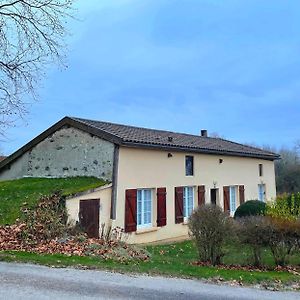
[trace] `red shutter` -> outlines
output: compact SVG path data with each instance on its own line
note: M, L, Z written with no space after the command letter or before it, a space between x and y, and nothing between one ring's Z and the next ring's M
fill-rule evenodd
M244 203L245 201L244 185L240 185L239 188L239 195L240 205Z
M200 205L204 205L205 203L205 186L203 185L199 186L198 187L198 203L199 207Z
M184 219L183 214L183 187L175 187L175 224L182 223Z
M157 188L157 226L161 227L166 225L166 188L164 187L162 188Z
M125 232L131 232L136 231L137 225L136 217L137 215L137 190L135 189L127 189L125 195Z
M229 186L224 186L223 189L223 194L224 208L224 212L230 212L230 206L229 191Z

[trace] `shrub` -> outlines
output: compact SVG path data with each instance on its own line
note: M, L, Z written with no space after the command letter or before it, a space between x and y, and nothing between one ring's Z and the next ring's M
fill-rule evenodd
M61 237L67 232L68 228L66 224L67 220L67 214L65 206L64 200L59 193L55 193L50 196L45 196L41 197L38 203L35 207L29 208L25 204L22 210L22 216L20 221L24 224L23 230L20 233L20 237L25 241L31 243L35 243L39 241L45 241Z
M300 216L300 193L296 193L298 194L284 194L280 196L278 196L274 202L268 204L266 210L266 214L272 217L277 218L289 220L297 220Z
M214 205L202 205L195 210L189 219L189 226L190 234L193 238L195 242L199 256L200 261L209 262L214 265L221 263L221 258L224 256L223 249L224 242L229 235L230 237L232 230L232 222L230 218L221 210L221 208Z
M267 217L269 224L269 231L267 236L268 244L270 248L274 258L276 265L285 266L289 261L290 256L299 250L300 242L300 220L290 220L282 218Z
M266 205L264 202L257 200L249 200L239 206L236 210L234 216L234 218L239 218L249 216L265 215Z
M268 220L263 216L247 216L249 217L239 218L236 224L236 230L239 241L244 244L248 245L252 248L253 262L254 266L262 266L262 251L263 247L268 245L268 241L270 229Z
M279 265L286 265L289 261L290 256L295 252L299 251L300 245L300 193L295 194L285 194L277 197L275 201L267 205L266 210L266 214L268 217L270 225L269 242L269 246L271 250L276 264Z

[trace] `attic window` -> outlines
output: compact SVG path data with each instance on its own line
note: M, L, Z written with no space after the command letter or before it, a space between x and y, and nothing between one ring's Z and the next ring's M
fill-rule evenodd
M194 174L194 157L192 156L186 156L185 159L185 170L186 176L193 176Z
M259 176L262 177L263 175L263 164L259 164Z

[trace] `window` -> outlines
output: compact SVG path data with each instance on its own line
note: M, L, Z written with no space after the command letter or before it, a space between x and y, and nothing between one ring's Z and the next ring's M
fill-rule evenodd
M184 218L188 218L191 215L194 208L194 188L192 187L184 187L183 190L183 210Z
M259 184L258 187L258 200L265 202L265 185L263 184Z
M193 176L194 174L194 157L192 156L186 156L185 159L185 170L186 176Z
M236 199L237 191L236 186L230 186L229 190L230 206L230 214L234 214L234 213L236 209L236 201L237 203Z
M263 176L263 164L259 164L259 175L260 177Z
M139 228L152 226L152 193L151 189L141 189L137 191L137 225Z

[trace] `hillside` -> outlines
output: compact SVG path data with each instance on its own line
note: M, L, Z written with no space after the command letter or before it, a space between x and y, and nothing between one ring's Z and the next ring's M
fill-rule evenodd
M91 177L74 177L72 178L55 178L51 179L45 178L28 178L6 181L0 181L0 225L13 224L20 215L20 208L24 202L28 203L30 206L35 204L42 195L48 195L56 191L61 191L63 195L71 195L86 190L98 187L104 185L106 182L97 178Z

